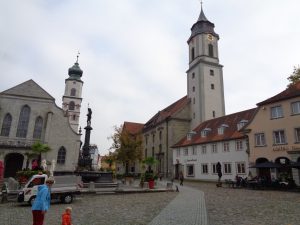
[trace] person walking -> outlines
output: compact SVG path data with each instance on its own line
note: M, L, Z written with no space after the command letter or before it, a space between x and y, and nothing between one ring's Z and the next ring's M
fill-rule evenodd
M221 163L219 161L216 166L216 170L218 175L218 180L217 187L221 187L222 185L221 181L222 173Z
M183 182L184 178L182 170L179 175L180 185L183 186Z
M33 224L34 225L43 225L45 215L48 210L49 210L51 198L50 189L54 181L52 178L48 178L45 183L47 184L39 185L38 187L38 191L36 197L36 198L32 206Z
M71 207L67 207L65 210L65 211L62 216L62 225L72 225L71 215L72 209Z

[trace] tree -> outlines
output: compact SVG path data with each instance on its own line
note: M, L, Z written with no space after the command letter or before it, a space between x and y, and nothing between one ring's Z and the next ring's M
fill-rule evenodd
M148 167L147 172L149 172L149 174L152 170L152 166L154 166L158 161L153 157L147 157L144 161L143 159L143 163L147 165Z
M299 80L300 82L300 67L298 66L299 67L294 66L294 68L293 73L286 79L288 79L290 83L288 84L288 88L289 87L298 82Z
M31 147L32 151L36 154L38 155L38 164L40 168L41 164L41 157L42 153L45 153L51 150L51 148L46 144L41 143L40 141L36 141Z
M115 133L110 136L109 139L112 139L113 143L110 149L114 150L115 156L117 161L122 162L125 166L125 173L127 174L129 171L129 164L134 162L137 160L141 161L142 155L142 137L141 133L135 134L131 134L120 125L119 127L115 125L114 129Z
M105 156L105 161L108 165L110 170L111 168L112 170L112 166L116 159L116 155L114 153L110 152L109 151L109 155Z

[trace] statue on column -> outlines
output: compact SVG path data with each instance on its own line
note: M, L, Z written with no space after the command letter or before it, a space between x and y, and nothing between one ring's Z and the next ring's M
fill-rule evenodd
M87 121L87 125L91 125L91 120L92 112L91 108L88 108Z

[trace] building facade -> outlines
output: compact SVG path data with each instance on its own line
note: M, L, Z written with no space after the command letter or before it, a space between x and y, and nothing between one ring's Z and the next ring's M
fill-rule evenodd
M69 119L69 114L55 104L55 99L36 83L32 80L27 81L0 93L0 126L1 130L0 137L0 160L4 166L4 177L15 176L16 172L27 167L31 168L33 163L37 158L37 156L32 156L31 146L37 141L47 145L52 149L48 152L42 154L42 159L46 160L48 165L55 160L55 171L74 171L77 165L80 147L80 134L74 130L74 124L70 124ZM81 86L76 90L78 98L81 93ZM76 108L76 115L79 115Z
M296 184L300 185L299 176L299 169L291 167L292 162L300 162L300 82L299 82L280 93L262 102L258 103L258 110L254 118L246 128L248 132L250 151L250 158L249 156L250 165L254 165L265 162L272 162L283 165L283 168L273 169L268 168L264 169L252 169L252 173L256 175L261 175L265 176L270 180L272 176L278 178L283 177L283 179L287 177L292 176Z
M219 161L222 166L222 179L229 179L234 180L236 176L246 177L248 174L248 158L247 137L241 131L244 126L251 120L255 113L255 109L248 110L209 120L202 123L191 132L190 132L174 146L173 157L174 171L175 177L178 177L179 172L182 171L185 177L189 179L212 181L214 181L218 179L216 166Z
M154 157L158 162L154 167L154 171L160 174L165 177L173 177L173 158L172 150L171 146L178 142L189 130L190 126L190 100L185 96L169 106L164 109L160 111L149 120L145 124L143 130L143 140L144 158L149 157Z

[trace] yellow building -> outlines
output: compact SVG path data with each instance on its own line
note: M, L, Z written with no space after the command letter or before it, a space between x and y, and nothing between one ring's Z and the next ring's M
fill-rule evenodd
M250 165L255 166L261 163L269 162L269 168L253 169L251 172L271 178L273 176L278 178L283 176L287 177L292 176L298 186L299 184L299 169L297 166L293 166L293 163L300 162L300 81L280 93L268 99L257 104L258 109L254 118L246 128L248 133L249 141L249 151L250 149L249 161Z

